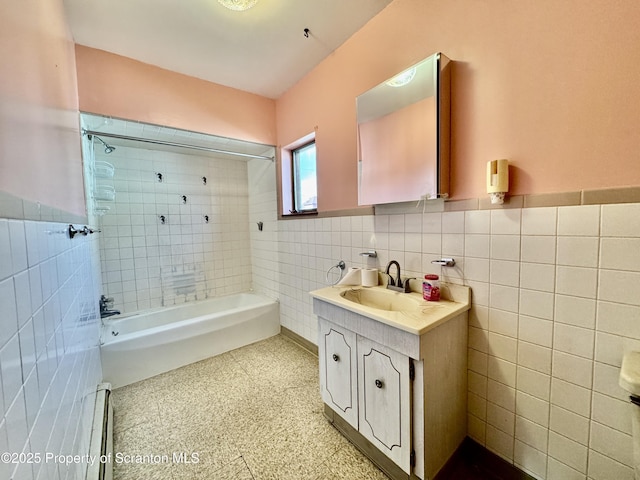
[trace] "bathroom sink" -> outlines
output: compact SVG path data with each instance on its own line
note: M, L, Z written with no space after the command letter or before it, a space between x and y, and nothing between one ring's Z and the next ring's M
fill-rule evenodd
M358 318L362 316L405 331L415 335L422 335L427 331L468 310L470 305L470 288L465 286L450 284L441 284L441 300L437 302L426 301L422 298L422 294L414 291L407 293L393 291L381 286L369 287L347 286L329 286L310 292L314 300L314 311L318 314L319 310L324 317L334 321L338 318L350 318L349 325L353 328L352 322L359 322ZM351 317L354 313L359 317Z
M370 290L372 289L351 289L340 292L340 296L349 301L365 306L381 310L390 311L413 311L417 309L424 303L416 299L414 295L399 293L388 290L380 289Z

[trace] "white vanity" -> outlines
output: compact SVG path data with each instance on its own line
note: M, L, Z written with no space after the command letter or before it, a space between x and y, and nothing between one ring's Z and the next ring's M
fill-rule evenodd
M380 287L328 287L311 292L319 326L318 343L321 393L327 418L348 438L392 478L411 478L432 479L455 451L466 435L467 347L467 312L470 307L470 288L456 285L443 285L441 302L425 302L419 293L399 293Z

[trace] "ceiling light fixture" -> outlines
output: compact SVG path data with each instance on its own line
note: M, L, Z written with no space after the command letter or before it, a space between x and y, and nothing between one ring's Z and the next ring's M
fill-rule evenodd
M242 11L247 10L253 7L257 2L257 0L218 0L220 4L227 8L231 10L238 11Z

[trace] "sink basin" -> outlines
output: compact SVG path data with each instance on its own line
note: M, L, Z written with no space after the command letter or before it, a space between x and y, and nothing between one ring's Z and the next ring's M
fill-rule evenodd
M360 317L365 317L416 335L421 335L454 317L469 310L470 302L470 288L465 286L452 284L446 284L441 290L444 294L442 300L438 302L425 301L420 293L416 292L406 293L397 292L387 289L383 286L363 287L329 286L310 292L314 303L314 312L319 315L332 320L342 319L353 327L352 320L356 322L364 321Z
M393 292L388 290L380 289L373 290L365 289L352 289L341 292L340 296L349 301L365 306L381 310L390 311L413 311L418 309L424 302L415 298L413 295Z

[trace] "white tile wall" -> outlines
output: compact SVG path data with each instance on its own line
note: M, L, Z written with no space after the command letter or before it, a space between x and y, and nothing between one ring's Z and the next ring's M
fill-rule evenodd
M307 291L325 286L325 271L343 258L348 266L375 266L382 269L391 258L399 261L405 275L420 277L427 272L441 273L446 280L471 285L473 302L469 317L468 435L539 479L633 479L628 397L617 383L623 353L640 348L640 204L626 204L481 211L426 213L419 219L415 214L294 220L278 222L279 277L282 325L316 343L316 322ZM436 269L429 261L455 251L456 269ZM363 259L357 253L372 248L380 255L375 261ZM421 252L417 252L416 234L421 234ZM420 263L414 262L414 255L420 255Z
M275 299L279 298L279 281L278 234L276 180L276 163L258 159L248 161L249 225L249 230L251 242L251 258L252 288L256 291ZM325 231L323 240L327 245L330 241L329 231ZM258 228L258 221L263 223L262 232Z
M99 275L98 249L96 236L69 238L66 232L67 224L0 219L0 371L1 378L0 413L0 451L14 453L30 452L42 455L42 462L16 464L0 463L0 478L48 479L59 478L83 478L87 464L44 463L45 454L87 455L89 446L96 387L102 377L99 352L99 338L100 322L98 309Z
M116 168L112 182L116 192L115 202L107 204L112 208L99 220L102 231L100 246L104 292L115 300L115 307L123 313L250 290L252 277L251 243L249 226L249 184L246 161L119 146L114 153L107 155L100 149L96 149L96 159L110 162ZM256 204L275 212L275 205L258 196ZM162 173L162 182L158 181L157 173ZM160 215L165 216L165 224L161 224ZM110 181L97 179L97 183ZM270 163L261 159L262 164Z

